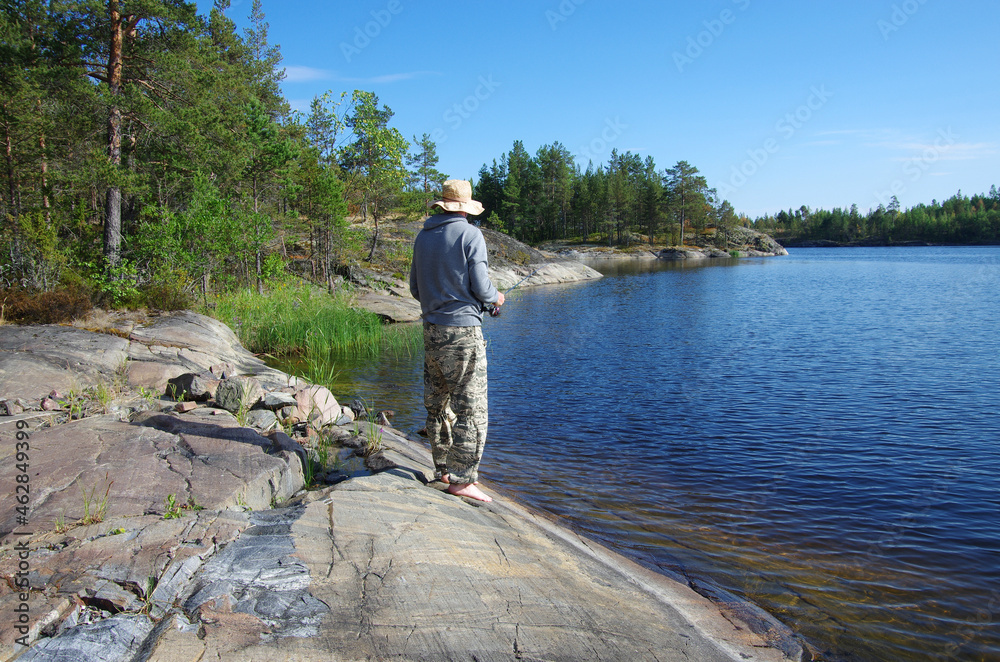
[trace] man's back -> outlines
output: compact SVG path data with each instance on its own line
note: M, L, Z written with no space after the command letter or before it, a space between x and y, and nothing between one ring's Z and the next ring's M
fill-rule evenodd
M483 304L496 301L499 294L489 279L487 248L480 230L468 223L461 213L446 213L429 217L415 240L410 276L410 293L420 301L424 320L430 323L449 326L481 326Z

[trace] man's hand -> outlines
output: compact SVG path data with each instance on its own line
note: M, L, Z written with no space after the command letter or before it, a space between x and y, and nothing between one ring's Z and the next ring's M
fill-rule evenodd
M503 292L498 292L499 296L498 299L495 304L498 308L499 307L503 305L505 301L505 297Z

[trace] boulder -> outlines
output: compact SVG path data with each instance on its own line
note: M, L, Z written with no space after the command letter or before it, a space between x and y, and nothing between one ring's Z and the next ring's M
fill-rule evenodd
M199 402L205 402L214 398L221 381L210 372L200 373L194 373L188 372L168 380L164 394L175 399L184 400L193 400Z
M308 421L312 427L319 428L336 424L343 414L342 410L333 394L323 386L314 385L299 389L294 395L297 405L296 409L292 416L300 421Z
M233 413L249 410L264 398L264 391L259 381L253 377L237 376L222 380L218 385L215 396L215 401L219 407Z

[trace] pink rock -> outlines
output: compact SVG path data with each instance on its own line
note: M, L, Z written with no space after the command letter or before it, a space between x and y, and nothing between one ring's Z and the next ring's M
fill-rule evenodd
M52 411L60 409L60 406L58 402L50 397L42 398L41 405L42 410L47 411Z
M329 425L335 425L342 415L342 410L336 399L328 389L322 386L312 385L301 389L294 394L298 406L294 415L298 420L310 422L312 426L319 428Z

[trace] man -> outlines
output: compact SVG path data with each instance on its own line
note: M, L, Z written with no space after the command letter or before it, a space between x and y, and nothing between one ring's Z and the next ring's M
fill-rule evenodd
M425 349L424 398L427 415L427 427L435 468L435 478L448 484L448 493L487 502L493 500L477 486L478 469L487 435L487 363L481 327L484 305L503 306L505 296L496 289L489 278L487 248L481 231L467 222L467 215L480 215L485 208L472 198L470 182L462 180L449 180L443 183L442 198L431 204L444 212L429 217L415 239L410 276L410 292L421 303Z

